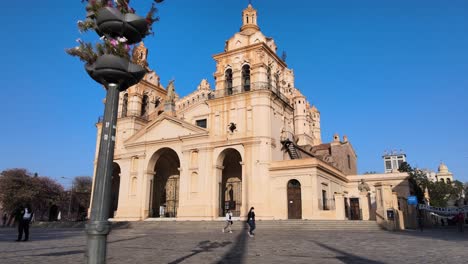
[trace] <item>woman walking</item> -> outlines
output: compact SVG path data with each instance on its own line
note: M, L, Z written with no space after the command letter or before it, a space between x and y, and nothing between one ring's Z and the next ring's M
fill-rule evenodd
M250 237L254 237L254 233L253 232L255 229L256 228L255 223L255 218L254 207L251 207L248 214L247 219L247 223L249 224L250 228L249 232L248 230L248 234Z
M229 229L229 233L232 233L232 231L231 227L233 223L232 218L232 212L229 210L227 210L225 218L226 224L226 225L222 230L223 234L226 230L227 229Z

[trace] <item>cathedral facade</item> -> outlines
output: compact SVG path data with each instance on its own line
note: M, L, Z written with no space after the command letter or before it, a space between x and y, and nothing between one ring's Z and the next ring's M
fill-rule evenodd
M395 173L369 176L357 174L357 156L346 136L342 138L335 134L330 143L322 142L319 110L311 104L295 85L293 72L277 54L277 47L273 39L264 35L257 24L257 12L250 4L242 13L242 27L225 44L223 52L213 56L216 62L215 87L210 87L208 80L202 80L195 91L184 97L178 97L174 82L170 82L166 88L160 83L159 76L148 68L149 72L141 82L120 95L114 164L111 218L118 220L139 220L166 217L184 220L212 220L223 216L228 208L237 217L244 219L250 207L255 207L257 218L262 219L337 219L376 220L380 217L385 218L386 207L400 210L409 191L405 174ZM134 51L135 62L146 66L147 49L142 42ZM99 140L101 124L97 123Z

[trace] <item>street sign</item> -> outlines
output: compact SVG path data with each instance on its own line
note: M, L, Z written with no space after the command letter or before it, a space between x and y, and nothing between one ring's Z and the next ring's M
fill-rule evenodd
M407 201L408 205L417 205L418 203L417 197L415 196L408 196Z

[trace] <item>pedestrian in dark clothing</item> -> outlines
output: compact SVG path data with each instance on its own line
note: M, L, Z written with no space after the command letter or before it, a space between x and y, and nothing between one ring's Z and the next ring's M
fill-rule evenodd
M29 227L33 214L30 206L29 205L22 208L19 211L19 218L18 233L18 237L16 241L21 241L24 232L25 237L23 241L28 241L29 239Z
M248 214L247 219L247 223L248 223L250 227L250 231L249 229L248 233L250 237L254 237L254 233L253 232L255 229L256 228L255 223L255 218L254 207L251 207Z
M421 232L423 231L424 223L423 215L422 210L419 210L418 213L418 219L417 217L418 222L418 226Z
M461 211L457 214L456 218L456 222L458 227L459 232L464 232L464 221L465 223L464 215L463 211Z
M418 225L421 232L422 232L424 227L423 224L423 220L422 216L419 216L418 219Z
M7 213L4 213L2 218L3 222L3 227L5 227L7 222Z

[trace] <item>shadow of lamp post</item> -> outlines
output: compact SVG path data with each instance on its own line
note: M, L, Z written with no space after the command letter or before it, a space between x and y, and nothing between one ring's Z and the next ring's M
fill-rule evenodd
M92 79L106 87L106 94L104 116L101 128L101 135L98 156L96 173L91 204L91 212L88 224L86 225L87 245L85 257L86 263L95 264L106 263L107 236L110 230L109 211L111 204L111 184L116 128L119 93L138 83L147 72L145 67L130 62L129 46L139 42L150 33L152 23L159 19L152 17L156 11L154 4L145 18L134 14L134 10L128 7L128 1L96 0L98 1L89 1L86 7L87 17L86 21L79 21L78 26L82 31L93 30L102 38L103 44L96 44L96 52L91 45L80 41L80 46L73 49L68 49L66 53L77 57L86 62L85 69ZM153 0L158 4L163 0Z

